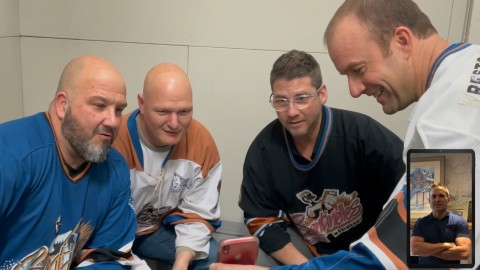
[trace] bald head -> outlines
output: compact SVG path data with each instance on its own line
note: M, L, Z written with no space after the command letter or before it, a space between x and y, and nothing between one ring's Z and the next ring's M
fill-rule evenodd
M425 39L438 33L426 14L422 12L416 3L412 0L345 0L337 10L327 26L324 35L324 42L327 46L336 47L329 43L333 36L338 36L338 28L348 28L350 23L344 23L349 21L365 27L370 35L365 38L372 38L379 46L383 50L385 55L388 55L390 48L390 43L394 31L397 27L402 26L408 27L417 38L421 39Z
M192 88L187 75L181 68L174 64L168 63L163 63L155 66L147 73L144 83L143 94L138 95L138 102L142 121L141 128L144 136L150 143L156 146L160 146L173 145L179 142L187 130L192 119L193 106L192 97Z
M149 97L147 96L153 95L157 92L160 91L166 94L181 94L189 96L191 100L191 87L190 82L186 73L181 68L174 64L170 63L163 63L155 66L150 69L145 78L143 92L144 97Z
M65 67L60 77L57 89L57 93L64 90L71 98L77 94L77 91L85 86L93 84L96 81L101 81L116 82L117 86L124 89L126 93L125 83L120 73L111 63L100 57L92 55L86 55L88 56L83 56L72 59Z

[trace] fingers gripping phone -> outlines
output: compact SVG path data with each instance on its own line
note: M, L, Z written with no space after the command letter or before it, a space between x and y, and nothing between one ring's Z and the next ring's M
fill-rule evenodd
M247 237L236 238L230 239L224 239L219 242L217 257L217 261L221 263L232 264L237 264L252 265L256 264L258 254L259 246L259 242L257 238L253 236L249 236Z

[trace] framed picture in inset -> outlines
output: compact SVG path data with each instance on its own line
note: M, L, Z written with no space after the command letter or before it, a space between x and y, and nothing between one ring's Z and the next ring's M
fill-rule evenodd
M432 156L430 157L419 157L410 159L410 171L409 175L411 196L410 197L410 207L411 215L418 218L431 212L430 205L428 199L430 188L435 183L444 183L444 156Z

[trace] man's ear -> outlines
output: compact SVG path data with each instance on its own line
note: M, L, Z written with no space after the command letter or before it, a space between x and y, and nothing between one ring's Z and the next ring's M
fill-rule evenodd
M60 91L56 93L55 98L55 107L57 115L58 118L62 119L64 118L69 105L68 99L67 95L65 91Z
M391 43L392 48L396 49L402 53L406 59L410 59L412 52L412 45L414 37L413 34L409 28L402 26L395 28L393 32Z
M137 95L137 99L138 105L140 112L141 113L143 114L143 104L144 106L143 97L143 93L142 95L141 93Z
M328 93L327 88L325 84L322 84L322 85L319 90L319 93L318 93L321 100L321 104L323 105L327 102L328 98Z

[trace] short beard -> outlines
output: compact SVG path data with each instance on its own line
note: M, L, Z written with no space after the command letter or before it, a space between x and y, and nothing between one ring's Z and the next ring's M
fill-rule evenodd
M80 156L87 161L94 162L102 162L106 160L108 149L112 142L103 142L99 147L90 142L87 132L80 127L79 122L73 115L70 108L68 108L65 114L65 118L61 125L62 129L62 133L73 149L76 154ZM98 133L98 128L96 128L92 135Z

